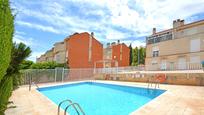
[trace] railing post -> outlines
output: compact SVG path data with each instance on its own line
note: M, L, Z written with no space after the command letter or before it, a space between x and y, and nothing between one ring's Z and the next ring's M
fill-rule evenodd
M57 75L57 69L56 68L54 69L55 73L55 81L56 83Z
M62 83L64 80L64 68L62 68Z
M30 73L29 80L29 91L31 91L32 79L32 77Z

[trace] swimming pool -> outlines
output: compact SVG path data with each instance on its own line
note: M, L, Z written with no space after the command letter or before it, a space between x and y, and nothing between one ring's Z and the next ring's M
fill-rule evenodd
M139 108L153 99L165 92L165 90L155 89L150 89L137 87L133 87L120 85L107 84L103 83L89 82L83 82L79 83L67 84L63 85L41 88L38 89L42 94L46 96L56 104L58 105L62 100L69 99L79 104L87 115L127 115ZM76 114L73 110L73 108L69 108L68 111L71 115ZM65 109L67 105L68 104L62 104L62 108Z

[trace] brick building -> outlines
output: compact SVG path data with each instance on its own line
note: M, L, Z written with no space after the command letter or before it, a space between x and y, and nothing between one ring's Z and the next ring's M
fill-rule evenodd
M102 60L103 56L103 45L98 41L96 39L93 34L92 32L91 36L89 33L85 32L83 33L76 33L72 35L65 39L66 46L67 52L66 58L68 59L69 67L72 68L93 68L94 66L94 62L99 61L97 60Z
M129 66L129 51L130 53L129 47L128 47L123 43L119 43L114 42L106 48L103 49L103 45L98 41L95 38L93 33L91 34L85 32L83 33L76 33L66 38L63 42L59 42L55 43L53 49L49 50L44 54L37 58L37 62L41 62L54 61L57 63L68 63L69 67L72 68L91 68L98 67L96 68L110 67L114 67L119 66L117 67Z
M103 66L107 68L108 67L113 67L117 66L120 67L129 66L129 55L130 51L129 47L127 47L124 43L120 43L118 40L118 43L114 42L110 44L110 43L107 44L107 48L104 49L103 60L104 60L103 62Z

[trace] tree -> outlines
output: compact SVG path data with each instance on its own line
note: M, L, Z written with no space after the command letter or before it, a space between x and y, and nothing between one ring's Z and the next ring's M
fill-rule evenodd
M8 100L11 94L12 90L12 78L10 77L5 76L7 68L8 68L10 61L12 45L12 41L14 30L14 17L12 14L10 6L9 0L0 0L0 113L1 115L5 113L4 112L7 106Z
M25 59L30 56L31 52L31 51L30 47L27 47L24 43L20 43L18 44L14 43L13 45L12 52L11 61L8 69L7 70L7 75L11 75L15 73L19 73L20 67L20 66Z
M146 52L146 48L144 47L138 47L140 48L136 47L132 50L132 66L137 66L141 64L145 64ZM139 60L139 64L138 62Z
M20 44L13 43L12 53L11 57L11 61L8 69L7 70L7 74L5 75L13 78L13 89L16 89L17 88L20 83L21 85L22 79L22 75L21 77L20 71L22 63L23 62L24 62L26 58L30 56L31 52L31 51L30 47L28 47L23 43L18 43Z
M132 60L132 66L137 66L138 64L138 47L136 47L133 49Z
M130 51L129 55L130 53L129 60L129 65L132 65L132 57L133 59L132 52L132 45L130 43L129 47Z
M140 47L140 64L145 64L146 52L146 48L144 47Z

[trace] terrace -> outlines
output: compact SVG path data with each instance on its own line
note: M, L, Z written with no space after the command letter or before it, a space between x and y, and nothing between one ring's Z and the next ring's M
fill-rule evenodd
M147 43L146 41L147 44L152 44L164 41L171 40L173 39L173 35L172 32L168 32L160 34L150 36L146 38Z
M18 107L14 108L7 109L6 115L21 114L44 114L57 115L57 104L56 104L38 91L36 86L31 84L33 82L41 88L46 87L60 85L78 83L85 82L89 81L90 82L110 84L120 85L125 86L140 87L148 89L158 89L167 90L164 93L147 103L141 107L130 112L129 114L138 115L144 115L151 114L155 115L162 114L160 115L169 114L167 115L176 114L204 114L204 77L203 79L204 74L203 70L195 70L159 71L146 71L144 66L140 67L125 67L121 68L97 69L62 69L36 70L29 70L24 73L25 77L24 84L25 84L18 89L14 91L10 99ZM155 82L149 82L154 79L156 74L166 74L166 81L162 83L158 87ZM32 86L30 92L29 90L29 86ZM185 85L179 85L183 83ZM62 109L61 114L63 114Z

